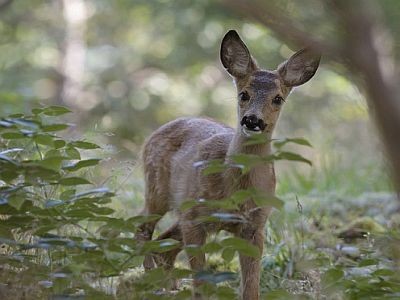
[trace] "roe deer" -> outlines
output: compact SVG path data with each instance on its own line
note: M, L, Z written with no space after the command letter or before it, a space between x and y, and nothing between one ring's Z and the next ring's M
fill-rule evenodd
M271 153L270 142L257 145L246 145L250 135L262 134L270 141L282 107L292 88L306 82L313 77L319 65L320 56L307 48L299 51L272 71L264 70L258 67L245 44L235 30L230 30L223 38L220 51L220 59L227 72L232 76L237 89L238 101L238 120L236 129L206 118L180 118L166 124L154 132L148 139L144 146L143 153L144 173L146 182L144 215L153 214L163 215L167 212L177 208L187 199L199 199L216 200L226 198L241 189L255 188L269 195L274 195L276 183L273 162L268 162L253 167L244 175L238 167L230 164L232 155L241 154L252 154L265 156ZM258 247L262 255L264 236L264 226L272 207L258 207L251 198L241 205L239 214L250 216L251 221L217 225L199 221L199 217L212 215L216 211L201 204L179 213L178 222L159 237L159 239L172 238L183 242L183 245L201 245L205 243L207 232L224 229ZM259 299L260 259L240 254L242 299L250 300ZM146 269L152 268L155 263L166 268L171 268L180 249L176 249L165 254L145 257L144 265ZM221 158L229 166L219 174L203 175L204 167L197 163ZM156 221L143 224L137 234L137 238L143 241L151 240ZM205 255L188 256L191 268L197 272L205 267ZM195 280L194 285L202 284Z

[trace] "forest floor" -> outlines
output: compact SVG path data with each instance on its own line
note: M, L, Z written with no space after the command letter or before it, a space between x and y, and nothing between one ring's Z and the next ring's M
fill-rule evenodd
M299 298L310 299L355 299L360 296L370 298L384 294L385 285L380 286L380 282L384 281L397 268L400 261L397 252L400 242L398 233L400 226L400 206L395 195L387 192L363 193L356 196L339 196L335 193L326 193L312 192L307 195L299 196L287 194L282 197L285 201L285 208L280 211L274 210L266 226L266 243L262 263L262 273L260 285L262 294L277 299ZM215 272L231 271L238 274L238 261L237 257L227 264L219 254L208 255L208 267ZM119 288L118 295L123 296L134 292L129 285L129 279L140 277L143 271L140 267L126 276ZM177 266L188 268L185 255L179 255ZM239 291L239 278L225 284ZM180 289L188 288L191 280L185 279L179 282ZM225 232L210 238L217 240L225 237ZM393 282L394 286L400 287L397 282ZM381 294L376 291L382 288Z

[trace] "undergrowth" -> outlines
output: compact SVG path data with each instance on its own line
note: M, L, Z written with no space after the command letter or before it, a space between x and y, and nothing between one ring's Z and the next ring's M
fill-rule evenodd
M158 268L145 273L141 267L145 254L168 251L180 245L172 239L139 243L134 237L137 227L150 219L156 219L160 216L134 216L141 205L143 184L132 165L123 169L115 168L113 174L103 181L97 175L110 169L102 148L91 141L65 139L58 133L71 125L60 122L62 115L70 111L62 107L53 106L33 109L30 115L16 114L0 119L0 260L0 299L42 299L48 297L99 299L187 299L191 297L190 285L192 276L202 276L205 282L202 291L207 299L237 299L239 282L237 253L253 256L259 255L254 247L223 232L210 238L204 247L185 250L206 252L208 259L208 270L196 275L189 269L185 256L180 255L175 267L170 273ZM279 198L266 198L252 190L242 191L221 202L222 208L233 208L252 196L261 205L271 205L276 207L267 224L265 248L262 260L261 292L267 299L368 299L395 298L400 296L399 259L400 238L399 234L400 218L398 202L377 168L358 170L352 166L344 170L333 164L328 164L323 172L312 171L308 177L294 171L281 178L278 192ZM265 158L239 156L235 158L245 172L260 160L292 160L310 164L308 160L296 154L282 150L287 142L308 147L308 142L302 139L287 139L275 142L276 151L273 156ZM213 162L207 169L207 173L220 172L225 166L219 162ZM171 280L178 280L178 290L169 291ZM182 209L197 205L195 201L188 201ZM163 223L168 223L173 216L167 216ZM220 222L221 214L212 217Z

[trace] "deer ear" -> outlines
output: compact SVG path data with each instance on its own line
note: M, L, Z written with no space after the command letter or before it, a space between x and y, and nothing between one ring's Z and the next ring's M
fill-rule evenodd
M321 56L308 48L304 48L293 55L286 61L279 65L278 69L278 73L286 86L291 87L297 86L303 84L309 80L313 77L319 65L320 60Z
M231 30L226 33L221 43L220 56L221 61L228 73L234 77L243 77L256 68L256 63L252 58L248 49L235 30Z

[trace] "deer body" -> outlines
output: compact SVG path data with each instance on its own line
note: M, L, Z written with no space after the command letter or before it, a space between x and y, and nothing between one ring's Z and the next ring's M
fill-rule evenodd
M269 144L253 146L244 146L245 139L237 135L234 129L209 119L197 118L180 118L163 126L152 135L145 145L143 153L146 177L149 182L148 194L156 190L157 196L167 195L165 202L160 202L157 197L145 204L151 206L150 210L162 213L178 208L187 199L211 199L216 200L226 198L236 190L255 187L273 194L275 186L275 179L272 163L264 166L258 166L251 170L249 174L238 181L240 171L236 168L231 168L221 173L206 176L202 176L203 162L218 159L228 160L230 155L244 153L250 154L265 155L269 154L270 148ZM201 215L197 207L191 214ZM149 189L153 184L153 189Z
M145 207L143 214L163 214L179 207L183 201L190 199L204 199L217 201L228 197L238 190L250 188L254 188L272 196L275 191L275 174L272 162L256 165L244 176L240 169L231 164L231 156L238 154L252 154L263 156L270 154L271 148L270 143L255 145L246 145L249 136L253 134L265 134L269 140L279 116L280 108L292 87L306 82L315 74L320 58L307 50L301 50L274 71L261 70L256 64L246 47L235 31L229 31L224 37L221 47L221 61L228 72L234 79L238 94L238 121L236 129L209 119L201 118L180 118L161 127L152 134L145 144L143 151L143 159L146 185L145 194ZM271 207L258 207L250 198L242 205L239 213L246 217L249 222L227 223L206 223L199 221L199 217L212 215L215 211L209 207L200 204L180 213L178 222L164 233L158 239L173 238L182 241L184 245L203 245L208 232L222 229L226 230L258 247L262 254L264 235L264 227ZM240 255L242 279L242 298L247 300L259 299L260 258L256 258ZM151 268L156 264L171 268L179 249L157 256L145 258L145 268ZM229 167L220 173L203 175L205 162L221 158ZM156 223L151 222L143 225L138 235L139 239L150 240ZM203 270L205 263L205 255L189 256L189 261L193 270Z

